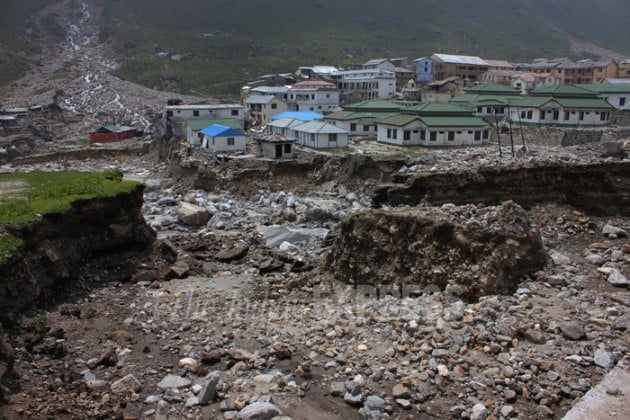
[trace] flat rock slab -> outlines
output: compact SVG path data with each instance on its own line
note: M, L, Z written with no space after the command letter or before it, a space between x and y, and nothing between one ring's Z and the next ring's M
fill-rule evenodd
M587 392L567 414L563 418L563 420L579 420L588 419L609 420L630 419L630 405L628 402L628 396L630 396L630 366L623 366L621 362L604 377L602 381L596 386ZM616 391L615 395L611 395L610 391Z

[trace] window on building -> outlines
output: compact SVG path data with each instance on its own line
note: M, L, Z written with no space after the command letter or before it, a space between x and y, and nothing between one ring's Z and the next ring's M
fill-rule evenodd
M337 133L330 133L329 136L329 143L336 143L337 141Z
M350 126L350 131L355 132L357 127L357 124L355 123L351 123Z
M285 144L284 147L284 154L290 154L292 150L292 145L290 144Z
M199 110L193 110L193 115L194 117L198 117L199 115Z
M404 130L403 133L403 140L406 141L410 141L411 137L411 131L409 130Z
M311 134L310 135L310 142L314 144L315 142L315 134L313 133Z
M585 114L584 111L580 111L579 114L579 121L583 121L584 119Z
M311 97L312 100L316 99L315 98L315 94L312 94Z
M271 109L275 109L273 110L277 109L277 105L276 103L272 103L271 105Z
M483 139L488 139L489 137L489 130L485 129L487 130L483 130Z
M565 111L564 114L564 120L567 121L568 121L570 117L570 113L569 111Z
M553 111L553 120L555 121L559 120L559 111Z
M433 131L431 131L430 134L430 141L436 141L437 139L437 132Z
M543 121L545 119L546 115L546 111L544 110L540 110L540 120Z
M426 139L426 130L421 130L420 133L420 139L421 141L425 141Z
M533 117L533 111L531 110L529 111L527 111L527 119L531 120Z
M481 132L479 131L475 131L474 136L474 140L476 141L480 141L481 139Z
M600 120L602 121L606 121L608 118L608 113L606 112L602 112L600 116Z
M172 110L168 110L167 113L167 117L171 117L173 116L173 112Z
M455 132L451 131L448 132L448 138L447 136L448 141L454 141L455 139Z
M239 111L235 109L236 110L231 110L231 115L233 116L237 116L239 115Z
M619 100L619 106L625 106L626 102L626 97L620 97Z
M520 117L523 119L527 118L526 117L526 111L521 111Z
M492 108L490 107L486 107L486 112L489 114L493 113L492 112Z
M234 137L231 137L227 138L227 145L229 146L233 146L235 143L235 139Z

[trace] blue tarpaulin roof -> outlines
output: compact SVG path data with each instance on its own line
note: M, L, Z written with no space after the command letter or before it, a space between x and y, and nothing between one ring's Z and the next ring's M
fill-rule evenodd
M245 136L245 134L231 127L226 126L218 124L214 124L207 127L200 131L201 133L211 137L215 137L222 136L222 137L229 136Z
M285 111L287 112L282 112L271 116L270 119L273 120L284 118L288 118L297 119L301 121L323 120L323 115L315 112L309 111L298 112L294 111Z

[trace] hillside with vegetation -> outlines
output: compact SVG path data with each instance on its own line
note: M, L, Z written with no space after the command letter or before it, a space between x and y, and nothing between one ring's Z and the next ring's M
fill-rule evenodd
M243 83L262 74L294 71L297 66L319 64L342 65L362 62L371 58L404 56L412 59L435 52L467 54L521 61L542 57L576 56L571 47L571 38L630 56L630 3L625 0L482 0L395 0L384 2L369 0L343 0L332 2L317 0L180 0L94 0L90 3L99 7L99 42L108 45L120 67L115 71L116 75L148 86L201 95L237 93ZM59 30L54 18L34 14L42 0L4 1L6 13L2 13L0 47L3 53L3 66L12 69L4 78L13 78L26 63L22 57L28 56L29 48L36 48L42 33L58 37ZM28 44L18 45L21 56L7 59L17 35L29 30ZM181 61L168 60L158 56L160 52L181 55ZM38 25L33 24L34 16L39 18Z

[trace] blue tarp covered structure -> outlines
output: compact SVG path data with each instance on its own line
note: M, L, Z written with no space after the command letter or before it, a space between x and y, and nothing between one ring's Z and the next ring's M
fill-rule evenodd
M306 122L316 120L323 120L323 115L315 112L309 111L304 111L300 112L294 111L285 111L287 112L282 112L271 116L270 119L271 121L283 118L290 118L295 119Z
M231 127L218 124L214 124L207 127L199 132L203 134L212 137L245 136L244 133Z

